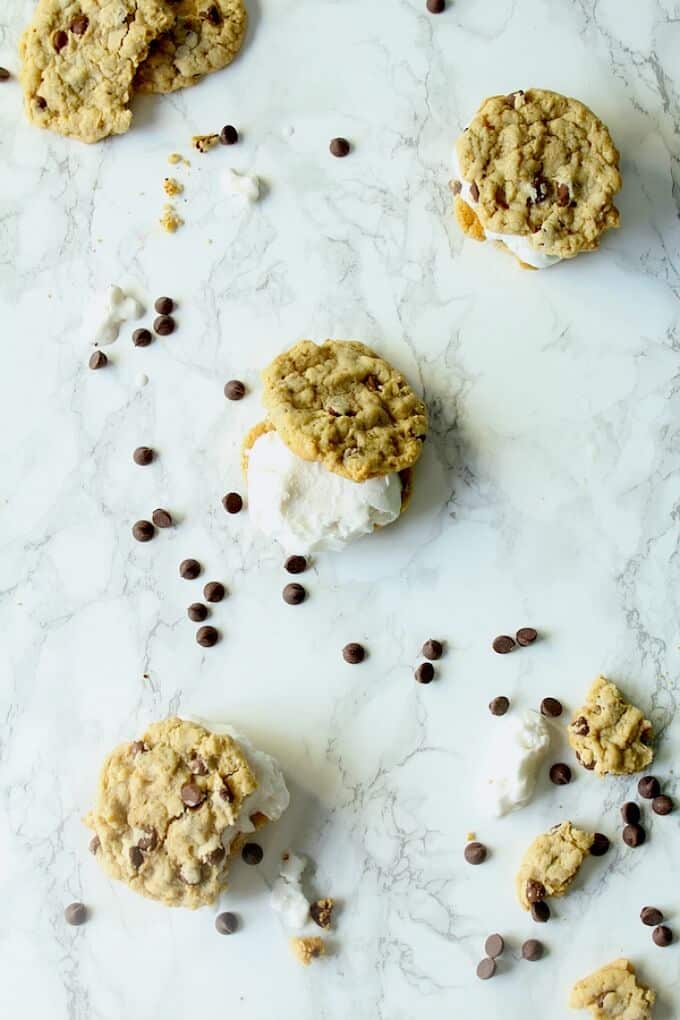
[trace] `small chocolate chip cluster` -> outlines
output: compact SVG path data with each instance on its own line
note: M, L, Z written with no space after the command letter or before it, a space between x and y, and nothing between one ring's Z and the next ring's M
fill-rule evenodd
M625 844L632 848L636 848L644 844L646 840L646 831L641 822L641 812L640 807L635 801L630 801L623 804L621 808L621 814L624 824L622 832L622 838ZM674 806L672 799L668 796L661 793L661 787L658 779L653 776L643 776L638 783L638 793L641 798L651 801L652 810L657 814L663 816L670 814L673 810Z
M165 337L173 333L176 327L176 319L170 314L174 311L175 303L171 297L163 296L156 299L154 306L157 315L153 323L153 331L156 335ZM151 330L145 327L141 327L133 330L132 337L133 345L138 348L144 348L150 346L154 338ZM91 355L88 363L90 370L99 370L109 365L109 358L103 350L97 349Z
M484 948L486 955L477 966L476 971L477 977L484 981L493 977L497 971L497 959L502 956L505 949L505 939L499 934L495 933L487 937ZM536 939L528 939L521 945L521 953L522 959L532 962L540 961L545 953L543 943Z
M203 588L203 596L204 602L195 602L190 604L187 609L187 616L193 622L203 623L209 615L209 609L205 603L216 604L222 601L228 593L223 583L219 581L208 581ZM205 648L213 647L220 640L220 633L214 626L205 624L197 629L196 640L199 645ZM182 579L192 581L197 579L203 571L202 566L199 561L193 558L188 558L181 561L179 568L179 574Z
M650 906L644 906L640 912L640 919L644 925L653 928L652 935L652 939L657 946L664 948L669 946L673 941L673 934L672 929L663 923L664 919L664 915L660 909Z
M492 647L495 652L499 654L507 654L515 650L516 646L525 647L531 645L538 639L538 632L533 627L523 627L518 630L514 638L508 635L498 635L492 642Z

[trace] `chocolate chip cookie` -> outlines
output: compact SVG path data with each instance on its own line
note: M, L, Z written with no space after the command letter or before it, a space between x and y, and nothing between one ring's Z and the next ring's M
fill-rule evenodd
M572 883L583 861L589 852L595 835L575 828L570 821L565 821L535 839L526 852L516 879L516 888L519 901L525 910L530 910L532 904L540 902L549 897L560 897L564 895Z
M576 712L568 729L568 738L579 762L588 770L594 770L599 777L609 774L623 775L642 771L653 761L654 753L649 744L653 736L652 725L638 708L626 702L616 685L599 675L591 686L584 705Z
M576 1009L590 1009L593 1020L609 1020L614 1017L623 1020L650 1020L656 996L654 991L638 982L633 965L626 958L620 958L601 968L575 984L570 995L569 1005Z

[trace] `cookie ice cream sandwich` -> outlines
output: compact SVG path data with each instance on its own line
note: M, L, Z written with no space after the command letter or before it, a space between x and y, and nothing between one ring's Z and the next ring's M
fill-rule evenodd
M619 227L619 213L612 201L623 184L619 170L619 154L605 125L582 102L547 90L531 89L485 99L454 147L454 177L450 184L456 218L464 233L475 240L495 242L513 254L524 268L541 269L598 247L601 235L609 228Z
M247 482L249 513L257 528L279 541L287 553L343 548L348 542L396 520L407 505L412 491L412 470L421 453L427 430L427 410L401 374L365 345L356 341L327 340L320 345L305 339L275 359L263 373L263 401L269 417L249 431L243 446L243 467Z

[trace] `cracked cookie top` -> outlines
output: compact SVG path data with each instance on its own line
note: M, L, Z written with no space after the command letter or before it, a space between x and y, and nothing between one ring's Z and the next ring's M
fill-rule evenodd
M412 466L420 456L427 429L427 413L423 401L418 398L402 375L361 342L328 340L319 345L304 339L275 359L263 373L263 400L272 423L286 445L300 458L322 462L328 470L357 482L403 470Z
M608 1020L613 1017L622 1020L650 1020L656 996L655 992L638 982L633 965L626 958L620 958L602 967L574 985L571 994L569 1004L574 1009L590 1009L593 1020Z
M568 738L579 762L588 770L594 770L600 777L609 774L630 774L641 771L653 761L654 753L649 744L653 734L652 725L638 708L626 702L616 685L599 675L591 686L584 705L576 712L568 729Z
M516 881L518 899L525 910L529 910L532 904L543 900L547 897L560 897L566 893L594 842L594 834L575 828L570 821L565 821L536 838L525 853Z
M237 823L244 798L254 791L258 783L239 744L227 734L215 734L195 723L172 718L151 725L140 740L119 745L105 760L100 777L96 806L84 822L97 833L91 846L105 871L137 892L168 905L194 908L213 902L226 885L229 855L221 837Z
M612 202L622 183L619 168L619 154L605 125L582 102L550 91L533 89L486 99L455 146L461 175L469 185L474 209L484 229L501 234L525 235L532 249L565 259L598 247L600 236L607 228L619 226L619 213Z

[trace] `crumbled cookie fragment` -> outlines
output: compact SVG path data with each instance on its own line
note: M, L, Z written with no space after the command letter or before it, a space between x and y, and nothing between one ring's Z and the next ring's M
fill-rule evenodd
M656 996L655 991L640 984L637 980L634 968L630 961L624 958L620 958L601 968L575 984L570 995L569 1005L576 1009L589 1009L594 1020L609 1020L614 1017L623 1020L650 1020Z
M184 221L177 213L172 205L166 204L163 208L162 214L159 222L163 229L169 233L174 233L183 225Z
M214 147L219 143L219 134L209 134L207 135L196 135L192 137L192 145L198 152L205 153Z
M599 675L591 686L584 705L576 712L568 729L569 742L581 764L588 770L594 770L599 777L608 774L624 775L642 771L652 762L654 754L649 744L653 734L652 725L638 708L626 702L616 685Z
M168 196L173 197L180 194L184 191L184 186L174 178L166 177L163 182L163 189Z
M168 163L171 165L175 165L182 164L187 166L191 166L190 161L186 160L181 154L177 153L171 153L168 157Z
M309 912L312 919L317 925L323 929L328 929L331 927L332 915L334 904L334 900L330 898L325 898L312 902L310 905Z
M546 897L561 897L567 892L593 843L594 834L576 829L570 821L565 821L535 839L526 852L516 879L516 888L519 901L525 910L530 911L532 903L543 901Z
M290 946L293 953L296 957L304 966L308 966L313 960L325 955L325 944L323 939L318 936L308 936L306 937L292 937L290 940Z

